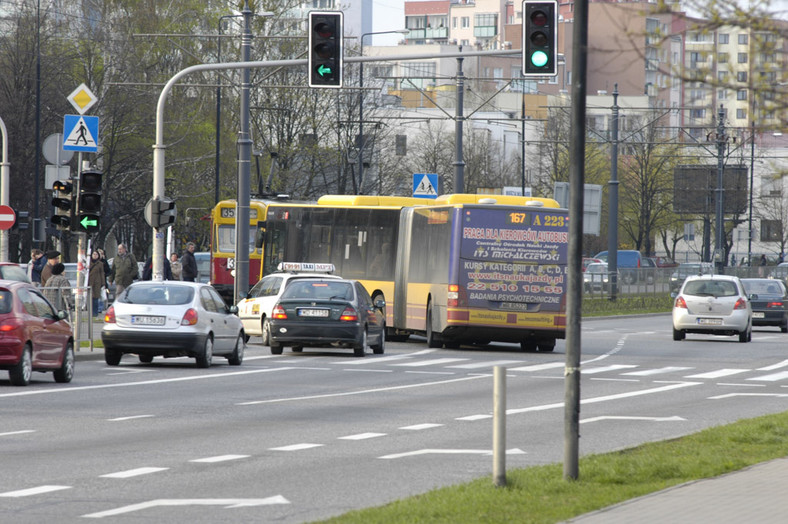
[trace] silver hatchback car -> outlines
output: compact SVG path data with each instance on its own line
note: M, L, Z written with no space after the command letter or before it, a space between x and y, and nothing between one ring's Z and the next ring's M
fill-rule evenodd
M231 365L241 365L245 349L245 334L235 306L228 306L214 288L206 284L176 281L139 281L133 283L122 292L105 314L102 339L105 349L105 360L108 365L117 366L125 353L137 354L141 362L150 364L155 356L172 357L185 356L195 358L198 367L210 368L214 354L224 356Z
M675 299L672 313L673 331L673 340L678 341L683 340L687 333L722 335L738 335L740 343L751 341L752 325L752 307L742 283L738 277L730 275L696 275L687 277Z

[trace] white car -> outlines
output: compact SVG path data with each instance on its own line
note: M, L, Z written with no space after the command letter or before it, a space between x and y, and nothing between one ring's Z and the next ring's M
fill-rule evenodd
M687 333L722 335L738 335L740 343L751 341L752 325L752 307L743 285L738 277L730 275L695 275L687 277L675 299L672 313L673 333L673 340L678 341L683 340Z
M298 279L319 277L324 278L341 278L339 276L328 274L334 271L334 264L283 263L278 266L279 271L266 276L255 284L246 297L238 302L238 314L247 335L262 336L262 345L270 345L270 328L269 321L273 308L289 283Z

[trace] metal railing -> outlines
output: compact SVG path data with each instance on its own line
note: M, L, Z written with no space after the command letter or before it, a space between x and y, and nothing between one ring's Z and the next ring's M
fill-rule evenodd
M55 298L53 305L57 311L66 311L73 330L75 352L80 352L82 343L87 340L89 351L93 352L93 320L92 293L90 287L72 288L56 287L58 288L39 287L47 298Z

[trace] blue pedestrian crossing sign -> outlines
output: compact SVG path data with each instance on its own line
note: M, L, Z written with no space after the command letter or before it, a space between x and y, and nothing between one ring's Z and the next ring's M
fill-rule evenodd
M413 197L420 198L425 198L436 199L438 196L438 183L439 181L438 174L413 174Z
M97 152L98 148L97 140L98 136L99 117L95 116L73 115L64 115L64 140L62 149L68 151Z

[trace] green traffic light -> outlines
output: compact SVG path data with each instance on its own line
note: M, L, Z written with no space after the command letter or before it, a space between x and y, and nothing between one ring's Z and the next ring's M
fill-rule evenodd
M548 60L548 55L543 51L539 50L532 53L530 59L532 65L536 67L543 67L547 64Z

